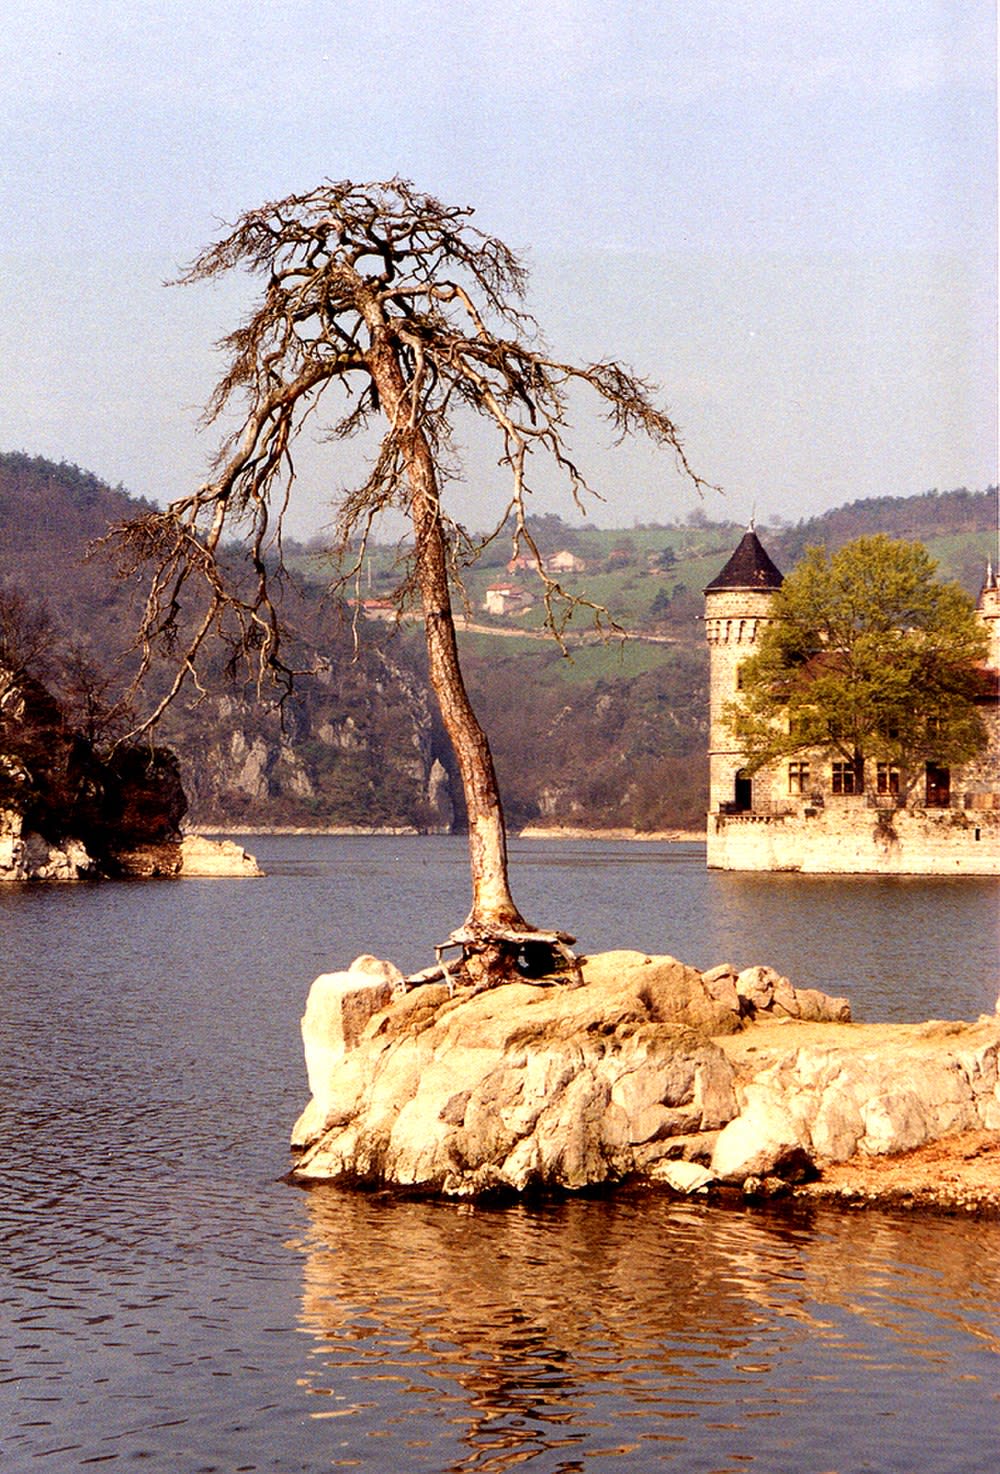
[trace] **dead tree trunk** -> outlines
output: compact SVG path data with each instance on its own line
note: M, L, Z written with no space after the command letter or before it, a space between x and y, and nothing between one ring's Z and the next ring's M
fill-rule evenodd
M436 472L429 442L411 410L410 395L386 325L374 327L370 366L384 412L398 437L410 493L409 512L415 539L415 556L431 682L457 760L467 808L472 882L472 906L464 925L453 937L464 945L468 960L475 953L484 972L505 971L505 959L513 968L520 950L509 934L536 935L518 911L509 888L505 822L491 751L471 704L461 672L449 582L446 540L442 523Z

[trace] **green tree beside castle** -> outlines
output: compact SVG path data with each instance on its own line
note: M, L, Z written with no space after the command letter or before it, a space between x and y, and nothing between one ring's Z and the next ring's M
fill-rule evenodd
M814 546L774 594L773 610L754 655L739 668L739 698L725 706L726 723L745 756L748 775L798 753L816 753L843 766L851 792L876 787L902 805L931 765L945 768L971 760L987 746L987 733L977 706L988 640L969 597L958 585L936 580L936 565L920 543L896 541L882 534L860 537L831 555Z

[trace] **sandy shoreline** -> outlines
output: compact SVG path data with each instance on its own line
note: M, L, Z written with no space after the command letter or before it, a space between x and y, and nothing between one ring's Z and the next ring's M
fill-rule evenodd
M845 1162L825 1164L817 1181L800 1185L791 1190L794 1201L823 1203L855 1210L871 1208L929 1212L1000 1218L1000 1133L980 1129L967 1131L932 1141L911 1151L889 1156L857 1156Z

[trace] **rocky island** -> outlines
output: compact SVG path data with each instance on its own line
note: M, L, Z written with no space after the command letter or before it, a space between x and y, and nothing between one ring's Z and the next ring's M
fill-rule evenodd
M469 1198L487 1194L595 1190L631 1179L683 1193L756 1198L826 1194L851 1203L890 1202L1000 1210L1000 1017L911 1025L853 1024L848 1002L794 986L768 967L698 971L670 958L620 950L581 959L580 972L474 992L441 981L412 986L392 964L363 956L345 972L318 977L309 994L302 1028L311 1098L294 1129L292 1181L330 1180Z

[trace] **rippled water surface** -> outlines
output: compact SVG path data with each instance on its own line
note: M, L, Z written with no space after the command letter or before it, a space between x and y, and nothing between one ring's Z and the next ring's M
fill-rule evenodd
M287 1133L306 1096L297 1024L310 978L367 950L419 967L468 906L464 850L459 840L255 838L270 877L262 882L197 881L0 890L0 1470L69 1471L101 1465L182 1471L296 1470L641 1471L772 1474L983 1474L1000 1465L1000 1225L882 1214L729 1212L628 1193L610 1199L484 1209L284 1186ZM697 964L772 962L798 983L849 994L862 1017L976 1016L996 998L996 890L990 883L706 875L699 847L515 844L515 892L534 921L569 926L588 950L625 945L672 953Z

